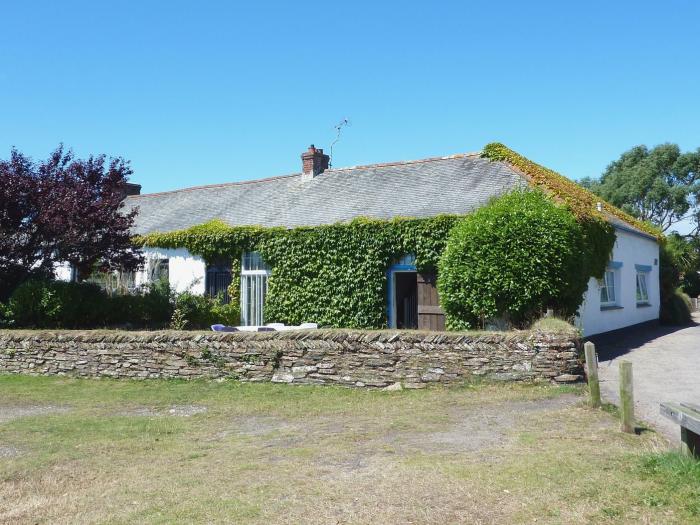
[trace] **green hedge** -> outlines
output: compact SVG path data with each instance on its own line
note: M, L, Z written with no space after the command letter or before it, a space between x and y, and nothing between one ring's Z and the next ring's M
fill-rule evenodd
M118 296L108 296L97 284L38 280L29 280L17 287L11 296L6 307L6 324L16 327L59 328L89 328L128 325L157 328L165 326L169 323L172 312L169 288L158 285L154 285L143 294Z
M165 283L155 283L142 293L110 296L95 284L39 280L29 280L17 287L5 306L0 303L0 326L12 327L57 328L91 328L104 327L163 328L171 325L173 314L177 308L181 327L189 329L206 329L213 323L239 324L238 303L224 304L221 299L194 295L187 292L175 295Z
M439 266L438 289L449 327L461 329L482 326L487 319L500 318L517 326L527 325L542 314L547 308L553 308L560 316L567 317L575 314L586 290L591 269L588 263L591 257L585 230L566 207L557 204L541 191L523 191L511 193L493 200L490 204L476 211L454 228Z

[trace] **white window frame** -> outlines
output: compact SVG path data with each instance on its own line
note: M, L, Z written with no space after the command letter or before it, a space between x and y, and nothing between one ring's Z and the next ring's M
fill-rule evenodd
M263 326L265 321L264 318L264 304L268 286L268 278L270 274L270 270L257 252L247 252L243 254L241 261L241 297L240 299L241 325L246 326ZM246 266L250 259L255 259L254 269L247 268Z
M618 305L619 292L618 283L619 282L617 269L613 268L607 268L603 277L603 279L599 280L600 294L600 307L613 307ZM603 299L603 290L605 290L607 299L605 302ZM613 297L610 297L610 292L611 288Z
M637 270L636 275L636 288L635 293L636 301L637 305L645 305L649 304L648 281L648 276L650 272L646 271ZM643 290L640 286L641 281L643 284ZM639 292L644 291L643 295Z

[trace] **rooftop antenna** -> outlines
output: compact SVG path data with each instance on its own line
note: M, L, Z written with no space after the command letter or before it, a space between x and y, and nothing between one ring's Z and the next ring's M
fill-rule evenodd
M333 150L334 145L340 140L341 131L344 128L351 125L347 118L343 118L337 125L333 126L336 131L336 136L330 145L330 151L329 168L332 168Z

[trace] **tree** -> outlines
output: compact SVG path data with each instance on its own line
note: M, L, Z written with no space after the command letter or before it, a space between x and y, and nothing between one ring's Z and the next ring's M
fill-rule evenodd
M508 193L469 215L452 229L438 266L438 287L441 303L446 312L449 327L460 329L481 326L490 319L499 318L517 326L524 326L538 317L549 307L566 317L575 314L583 298L589 278L589 253L583 228L566 207L557 204L540 190Z
M0 160L0 245L0 297L7 295L16 285L33 275L50 276L56 262L68 262L77 269L79 277L84 278L96 270L124 269L133 270L141 264L142 257L131 244L130 233L136 212L122 213L123 200L127 179L132 172L126 162L120 158L107 160L104 154L84 160L75 158L72 152L66 152L61 145L47 160L36 163L13 148L9 160Z
M696 235L700 229L700 148L694 152L682 153L676 144L663 144L650 149L645 146L637 146L622 154L619 159L611 163L599 179L583 179L581 184L611 203L639 218L654 223L664 232L682 220L687 219L692 223L692 235Z
M700 276L697 272L700 268L700 240L696 237L685 237L674 232L667 236L661 251L662 260L665 264L661 267L661 283L662 291L674 291L679 285L682 291L696 298L700 292Z

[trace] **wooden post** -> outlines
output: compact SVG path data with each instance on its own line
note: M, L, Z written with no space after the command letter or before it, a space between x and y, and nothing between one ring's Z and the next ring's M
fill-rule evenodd
M598 408L601 406L601 400L597 361L595 349L595 345L591 341L584 343L584 348L586 364L588 384L589 388L590 402L591 407Z
M632 363L628 361L621 361L619 365L620 381L620 402L621 424L621 428L623 432L631 433L635 433L634 410L633 382Z
M681 437L681 449L680 447L681 454L691 457L695 455L695 449L693 446L693 442L691 432L686 428L682 426L680 427Z

